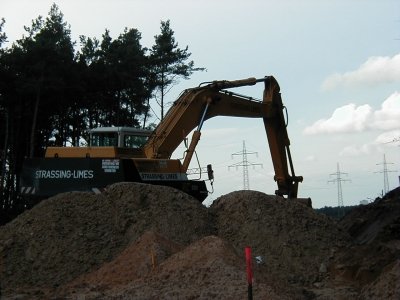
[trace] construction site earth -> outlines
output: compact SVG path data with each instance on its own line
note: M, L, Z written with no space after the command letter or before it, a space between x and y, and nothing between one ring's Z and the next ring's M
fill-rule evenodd
M220 197L207 208L194 198L174 188L137 183L118 183L110 186L101 194L78 192L63 193L43 201L0 228L0 271L1 299L248 299L248 287L244 250L247 246L252 248L253 279L252 286L254 299L400 299L400 192L399 188L367 205L357 207L339 221L318 213L310 207L302 203L255 191L236 191Z

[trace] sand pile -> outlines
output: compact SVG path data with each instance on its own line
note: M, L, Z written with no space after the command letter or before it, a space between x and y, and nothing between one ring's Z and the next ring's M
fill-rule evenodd
M400 197L400 189L398 188L389 193L382 199L378 199L373 203L366 206L360 206L352 211L341 220L340 224L351 234L353 243L348 247L347 251L343 251L338 255L332 268L332 272L340 282L346 281L361 290L360 299L400 299Z
M231 243L238 249L242 249L247 245L252 247L255 256L260 256L264 263L268 272L273 275L290 283L298 283L302 285L309 285L321 281L326 274L326 270L333 260L335 253L350 242L348 234L340 229L335 222L324 215L316 214L313 209L295 201L288 201L282 198L258 192L239 191L228 194L216 200L211 207L216 216L216 226L218 230L218 235Z
M172 188L139 184L121 184L112 185L105 194L97 195L86 193L67 193L45 200L10 223L0 228L0 281L3 289L20 289L24 287L58 287L82 274L93 270L114 258L132 242L136 240L146 231L153 230L177 243L187 244L213 233L209 214L206 208L193 198Z
M45 200L10 223L0 228L0 287L5 299L84 299L246 299L247 287L244 251L245 246L252 246L254 274L253 288L255 299L348 299L353 298L372 299L378 295L388 299L397 299L399 276L399 244L396 213L389 221L382 222L380 227L371 219L378 216L372 207L369 214L364 211L344 219L339 223L300 203L253 191L234 192L218 198L208 209L190 196L172 188L134 183L121 183L110 186L104 194L67 193ZM367 234L366 229L375 230L373 235ZM386 211L394 211L393 205ZM363 255L369 260L362 260Z

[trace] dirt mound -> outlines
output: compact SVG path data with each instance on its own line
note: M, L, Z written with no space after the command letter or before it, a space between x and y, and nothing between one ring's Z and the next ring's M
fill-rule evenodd
M359 299L400 299L400 259L398 259L393 263L389 264L375 281L368 285L363 288Z
M247 297L247 286L244 253L244 247L251 246L253 254L254 279L253 289L256 299L368 299L380 298L398 299L400 243L398 232L398 203L387 199L366 208L361 207L339 223L316 212L302 203L253 191L238 191L220 197L208 208L186 194L172 188L134 183L121 183L110 186L104 194L74 193L62 194L44 201L0 229L0 281L3 294L9 298L30 299L110 299L243 299Z
M121 291L112 294L113 297L118 296L125 299L128 295L134 299L157 299L161 294L163 299L245 299L247 296L247 285L245 268L243 264L243 259L237 255L232 247L227 243L221 239L215 236L208 236L190 245L182 251L175 254L160 264L159 268L141 281L135 282ZM258 285L255 293L262 299L291 299L282 295L278 296L269 285L263 283Z
M172 255L153 268L148 264L141 276L129 276L124 285L119 284L115 286L115 278L111 282L108 276L98 278L103 283L107 280L108 286L101 285L94 280L97 275L114 273L114 277L119 278L124 276L120 273L125 267L120 268L116 262L132 261L131 257L138 257L137 254L141 252L140 242L129 247L130 251L120 256L114 261L103 266L99 271L89 275L84 279L75 280L75 289L67 288L62 296L68 298L84 295L86 299L106 298L129 299L158 299L161 294L163 299L245 299L247 295L247 287L246 274L242 259L228 243L215 236L209 236L191 244L184 249ZM277 283L272 280L268 283L264 282L256 285L254 292L262 299L293 299L294 291L290 292L288 288L283 294L281 289L279 296L274 291ZM148 239L149 235L157 238L152 241L163 239L153 233L147 233L139 240Z
M129 245L114 259L110 262L103 265L96 271L80 276L67 286L71 287L83 285L91 286L91 289L104 289L115 288L129 283L137 279L145 276L156 269L158 265L173 254L181 250L183 246L172 241L152 231L147 231L137 240Z
M400 196L392 198L378 199L375 202L368 205L360 206L354 209L341 220L341 224L352 236L354 241L358 244L368 244L378 242L376 241L383 242L394 239L400 239Z
M109 262L104 264L98 269L94 271L80 276L54 292L59 298L72 297L79 297L79 295L85 295L86 299L99 297L99 295L106 296L100 291L108 291L109 294L115 291L123 291L127 285L137 280L141 281L145 277L157 270L160 263L161 263L175 253L181 251L184 247L152 231L147 231L138 239L126 247L116 258Z
M145 231L153 230L176 242L185 245L213 233L208 211L195 199L172 188L139 184L122 183L113 185L104 194L98 195L87 193L67 193L45 200L10 223L2 227L0 231L0 281L3 289L20 289L24 287L55 287L70 281L80 275L96 269L116 256L130 243L137 240Z
M400 272L394 268L399 267L400 247L400 198L396 196L393 198L386 197L383 199L377 199L375 202L365 206L360 206L356 208L343 218L339 224L351 234L353 243L348 247L347 251L343 251L336 257L335 262L332 268L332 272L337 280L344 281L362 290L361 299L400 299L392 295L398 295L400 287ZM393 282L394 284L389 287L385 282Z
M288 201L279 197L253 191L238 191L223 196L215 201L211 207L216 216L216 225L218 229L218 235L231 243L239 250L251 245L255 256L259 256L264 263L268 272L290 283L299 283L303 285L309 285L321 281L323 276L327 273L326 269L333 260L335 253L340 249L348 244L349 240L348 234L340 229L333 220L323 215L316 214L313 209L295 201Z

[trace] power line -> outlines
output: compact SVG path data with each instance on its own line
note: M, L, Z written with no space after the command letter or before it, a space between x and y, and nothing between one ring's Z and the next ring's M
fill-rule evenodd
M246 150L245 141L243 141L243 147L242 151L231 154L232 157L238 155L242 156L242 161L232 165L228 166L228 170L229 169L234 166L237 170L238 166L243 168L243 189L245 190L249 190L250 188L249 180L248 167L251 166L261 165L262 167L262 164L258 164L249 162L247 158L247 155L254 154L258 155L258 153L256 152L249 152Z
M341 183L344 182L348 181L351 182L351 180L342 178L342 175L348 175L348 173L341 172L339 167L339 163L337 163L337 171L334 173L330 174L331 177L332 175L336 176L336 178L332 180L329 180L328 183L331 182L335 183L337 184L337 188L338 208L338 214L339 218L343 216L343 205L344 207L343 200L343 196Z

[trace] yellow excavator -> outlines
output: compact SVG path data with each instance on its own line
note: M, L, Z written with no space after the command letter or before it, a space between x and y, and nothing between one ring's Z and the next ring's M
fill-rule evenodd
M298 193L298 183L304 179L295 174L289 147L290 143L285 122L285 108L282 101L278 83L272 75L259 79L253 78L231 81L214 81L201 84L197 87L185 90L174 103L164 118L153 131L122 127L108 127L89 130L89 145L85 147L48 147L44 158L31 158L25 160L20 180L20 192L21 196L45 198L59 193L71 191L87 191L100 192L109 185L118 182L140 182L174 187L195 197L200 201L204 201L208 194L205 180L189 180L187 175L190 162L200 139L203 123L212 117L221 116L263 119L275 173L274 179L277 183L276 195L295 199ZM235 93L229 89L245 86L250 86L263 82L265 86L262 101ZM191 140L186 149L184 159L171 159L172 154L182 142L186 140L191 132ZM207 165L208 180L213 180L213 173L211 165Z

